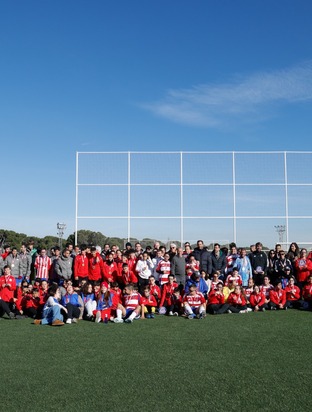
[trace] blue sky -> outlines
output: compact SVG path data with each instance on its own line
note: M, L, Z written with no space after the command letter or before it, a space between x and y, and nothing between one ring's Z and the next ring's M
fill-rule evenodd
M65 221L68 226L65 237L74 231L75 185L75 151L116 151L311 150L312 66L312 4L310 0L213 1L207 0L187 1L181 0L161 1L22 1L0 2L0 130L2 154L2 178L1 227L33 235L55 234L57 221Z

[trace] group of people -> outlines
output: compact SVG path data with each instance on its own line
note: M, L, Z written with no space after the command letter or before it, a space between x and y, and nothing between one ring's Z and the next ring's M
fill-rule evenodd
M214 244L213 250L209 251L202 240L198 240L195 248L187 241L182 248L173 243L168 250L158 242L143 249L139 241L133 246L129 241L121 251L117 245L92 246L86 245L75 246L68 243L62 252L58 246L48 251L43 248L38 252L32 243L28 245L22 245L19 251L14 247L5 246L0 257L0 317L15 319L26 317L33 318L35 324L59 326L74 323L81 319L97 322L131 323L136 319L153 319L156 315L183 316L189 319L197 318L202 320L207 314L244 313L254 311L298 309L312 310L312 251L308 254L306 249L300 249L296 243L292 243L286 253L279 244L266 254L260 241L248 249L239 248L233 243L227 248Z

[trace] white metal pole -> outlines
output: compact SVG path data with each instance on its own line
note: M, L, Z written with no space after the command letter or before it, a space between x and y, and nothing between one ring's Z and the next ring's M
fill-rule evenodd
M184 215L183 204L183 152L180 152L180 237L181 247L182 247L184 240L184 220L183 213Z
M79 156L79 152L76 152L76 185L75 204L75 245L79 244L78 243L78 204L78 170Z
M128 234L127 233L128 241L129 242L130 242L131 234L131 217L130 219L131 213L131 208L130 204L131 198L131 173L131 154L132 153L128 152L128 208L127 212L128 216L128 226L127 230Z
M286 230L286 243L288 248L289 236L289 232L288 225L289 221L288 216L289 211L288 208L288 183L287 164L287 153L285 150L284 155L284 169L285 187L285 204Z
M232 165L233 183L233 233L234 241L236 244L237 240L237 236L236 219L236 177L235 172L236 174L235 165L235 152L233 152L232 155Z

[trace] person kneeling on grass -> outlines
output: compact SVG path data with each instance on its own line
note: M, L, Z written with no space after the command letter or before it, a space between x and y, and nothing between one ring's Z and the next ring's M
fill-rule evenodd
M286 294L285 290L282 289L282 283L279 279L279 281L277 281L276 287L272 290L270 292L270 301L269 305L271 310L277 310L285 309L286 307Z
M164 307L164 308L163 312L171 316L173 316L174 307L173 303L173 299L172 299L174 291L178 286L178 284L174 281L174 277L171 273L168 277L168 283L167 283L163 285L161 299L160 304L160 308Z
M208 301L207 312L208 312L214 315L218 314L222 314L226 313L229 308L229 304L225 303L225 298L223 292L223 284L224 283L220 282L217 285L217 289L212 289L209 294L208 297Z
M57 285L53 284L49 290L49 296L45 305L43 309L43 315L42 319L35 319L34 324L38 325L40 324L45 325L60 326L64 325L63 319L63 315L61 313L61 309L67 314L67 309L59 303L60 295L60 290Z
M99 324L102 320L105 324L111 319L112 313L118 306L119 300L118 294L108 290L108 282L102 282L100 292L97 299L97 305L96 309L93 313L95 316L95 322Z
M115 323L123 323L124 321L127 323L132 323L134 319L140 316L141 306L141 296L138 292L134 290L134 285L130 284L125 287L124 292L123 301L123 305L119 304L116 311L117 316L114 320Z
M247 301L244 293L244 289L240 286L236 285L234 291L235 292L230 293L227 302L229 304L228 313L245 313L250 312L253 310L251 308L247 308Z
M255 284L254 289L250 296L250 305L253 311L257 312L260 311L265 311L267 308L268 310L268 306L265 302L265 297L264 293L260 291L260 288L257 284L256 286Z
M81 297L75 292L73 287L71 283L67 285L67 286L65 295L62 297L61 302L64 307L66 307L67 311L67 318L66 322L67 324L76 323L81 316L82 318L83 308L83 303Z
M190 319L192 319L196 317L200 319L204 318L206 314L206 302L204 297L202 293L197 291L197 288L195 284L193 284L189 286L189 293L187 293L184 297L183 301L185 313L188 317Z
M150 319L154 319L155 315L155 310L157 306L157 302L155 297L151 294L150 288L149 286L145 286L143 292L143 296L141 299L141 319L146 319L144 318Z

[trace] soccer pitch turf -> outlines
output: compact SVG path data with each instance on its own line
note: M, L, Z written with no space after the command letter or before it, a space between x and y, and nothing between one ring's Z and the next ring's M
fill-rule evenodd
M292 310L285 312L273 312L208 316L202 320L158 316L153 320L140 320L130 324L97 324L85 321L60 327L35 326L30 319L12 321L3 319L0 323L1 337L0 342L1 360L1 410L6 411L130 411L265 411L312 411L312 344L312 313Z

